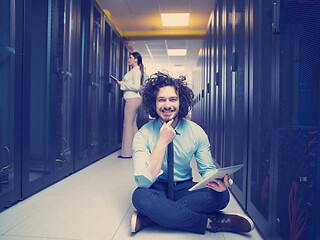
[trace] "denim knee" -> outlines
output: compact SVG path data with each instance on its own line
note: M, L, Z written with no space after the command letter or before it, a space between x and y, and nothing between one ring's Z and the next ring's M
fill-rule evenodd
M228 204L230 200L230 194L228 190L227 190L223 192L222 193L221 205L220 209L221 209L225 208Z
M153 207L154 201L155 203L154 198L159 198L159 196L155 196L159 194L158 193L148 188L143 188L137 187L133 193L132 197L132 201L133 205L139 212L144 213L149 209Z
M139 204L141 198L142 199L144 198L140 196L144 195L143 194L143 189L139 188L136 188L132 195L132 202L134 206L134 207L138 208L136 207L142 204Z

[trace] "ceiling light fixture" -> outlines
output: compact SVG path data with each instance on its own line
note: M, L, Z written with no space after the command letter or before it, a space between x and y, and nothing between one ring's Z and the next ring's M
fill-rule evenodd
M166 27L167 26L188 26L189 24L189 13L162 13L161 16L162 22L162 26Z
M168 56L186 56L187 54L187 49L167 49Z

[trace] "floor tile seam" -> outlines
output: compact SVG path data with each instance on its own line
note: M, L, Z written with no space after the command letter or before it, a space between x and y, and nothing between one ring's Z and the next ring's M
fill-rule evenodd
M17 222L16 222L8 227L7 230L4 230L1 236L3 235L4 236L8 234L5 234L9 232L13 229L21 224L32 215L33 215L39 212L42 208L40 208L33 211L33 212L19 219L21 221Z
M126 217L132 206L132 204L130 204L129 207L123 217L116 230L114 234L111 239L112 240L113 240L116 235L118 232L123 222L126 218Z
M3 234L5 235L0 235L0 237L10 237L27 238L31 238L36 240L37 239L42 240L40 239L53 240L82 240L84 239L74 238L59 238L45 237L33 236L29 235L25 235L21 236L22 235L8 234ZM23 240L22 238L21 240Z

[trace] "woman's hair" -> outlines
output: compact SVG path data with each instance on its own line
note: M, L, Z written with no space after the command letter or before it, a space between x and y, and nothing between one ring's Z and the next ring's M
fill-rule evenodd
M175 79L168 75L158 72L158 73L151 75L144 83L141 88L141 92L142 100L143 105L148 114L152 117L157 118L159 117L156 111L156 99L159 89L166 86L170 86L174 87L174 88L177 93L179 97L179 104L180 102L179 109L178 118L180 119L185 117L192 108L194 103L194 94L192 90L188 87L185 81L187 79L183 76L178 77L180 78Z
M138 52L133 52L129 54L132 55L136 60L137 58L137 63L140 68L141 74L141 78L140 82L142 86L143 83L144 77L144 66L142 62L142 57L140 53Z

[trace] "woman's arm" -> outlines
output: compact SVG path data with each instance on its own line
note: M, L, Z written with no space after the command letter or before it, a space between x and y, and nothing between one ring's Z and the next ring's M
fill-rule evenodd
M120 89L124 91L139 91L140 87L141 72L140 69L136 68L133 69L125 75L124 80L120 82Z

